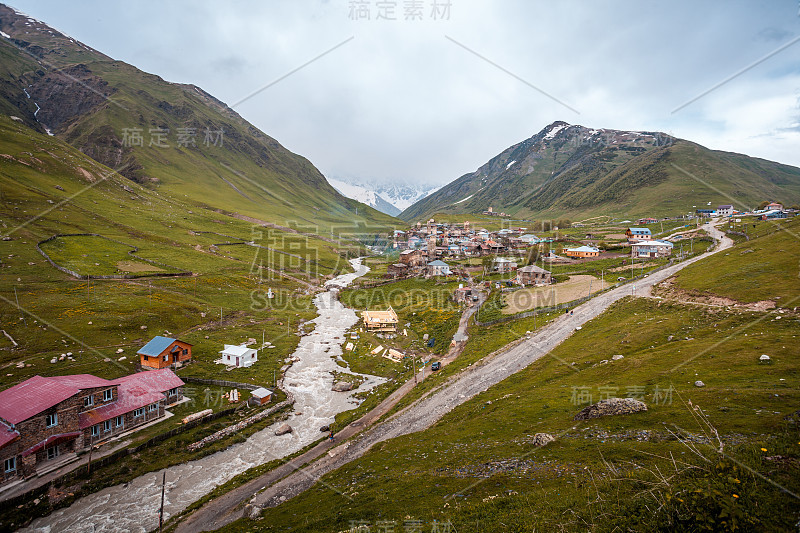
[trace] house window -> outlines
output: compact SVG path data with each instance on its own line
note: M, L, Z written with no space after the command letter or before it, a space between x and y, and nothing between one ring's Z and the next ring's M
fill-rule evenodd
M59 456L59 448L57 445L52 447L47 448L47 459L50 460L54 459Z
M117 416L115 420L116 426L117 427L123 427L124 423L124 417L122 416Z
M134 410L133 415L135 417L140 417L144 415L144 408L137 408L139 409Z
M58 425L58 417L57 413L52 413L54 414L50 414L46 415L46 427L49 428Z
M94 405L94 399L93 395L91 395L84 398L84 407L90 407Z
M148 361L148 356L146 355L141 356L143 357L143 361L146 361L144 362Z
M111 401L113 398L113 389L108 389L103 392L103 401Z
M99 425L95 425L91 427L91 436L94 437L98 437L100 433L100 427Z
M110 432L112 428L112 424L110 420L106 420L105 422L104 420L103 426L104 432Z
M168 390L168 397L172 397L177 395L177 389L175 388Z
M156 403L149 405L149 407L148 408L150 412L157 411L158 411L159 408L157 403Z
M165 354L163 357L163 361L166 362L168 361L168 354Z
M16 471L16 457L12 457L7 459L4 461L4 472L7 473L12 473Z

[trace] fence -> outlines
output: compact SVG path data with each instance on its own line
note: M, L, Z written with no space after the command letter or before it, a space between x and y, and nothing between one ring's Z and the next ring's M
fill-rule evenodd
M53 267L62 272L78 279L120 279L135 279L145 277L171 277L192 276L192 272L183 270L167 264L156 261L143 258L135 255L138 251L138 247L95 233L72 233L68 234L56 234L40 241L36 244L36 248ZM144 262L173 270L177 270L180 272L151 272L143 274L121 274L99 275L93 276L80 274L77 272L57 264L40 246L59 237L77 237L79 236L85 236L98 237L133 249L127 253L132 257Z

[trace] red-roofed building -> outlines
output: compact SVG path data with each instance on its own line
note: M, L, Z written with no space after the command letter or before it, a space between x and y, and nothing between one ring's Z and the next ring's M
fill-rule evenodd
M3 467L0 483L20 477L35 475L38 466L65 454L74 453L145 423L164 416L165 407L181 399L183 382L169 368L127 376L112 381L87 374L51 377L35 376L15 386L0 392L0 461Z

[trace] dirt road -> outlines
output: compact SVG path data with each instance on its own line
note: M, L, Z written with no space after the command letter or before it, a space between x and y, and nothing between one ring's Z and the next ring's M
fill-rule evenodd
M374 444L399 436L424 430L432 425L452 409L538 360L570 336L577 327L598 316L617 300L653 286L694 262L732 246L733 242L707 223L704 227L718 242L713 250L699 256L651 274L646 278L618 288L596 297L575 309L573 315L563 315L539 330L530 338L490 358L468 368L390 419L366 430L359 436L332 449L324 456L310 465L282 479L253 498L250 503L263 507L274 507L310 488L324 475L364 455ZM195 520L191 527L183 527L179 531L204 531L216 529L240 517L241 512L229 512L211 521Z

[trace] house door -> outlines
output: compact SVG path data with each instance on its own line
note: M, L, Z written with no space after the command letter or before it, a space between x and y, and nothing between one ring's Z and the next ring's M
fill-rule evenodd
M50 460L57 458L59 455L59 446L58 445L47 448L47 459Z
M236 367L237 367L241 366L239 364L240 359L237 355L236 360Z
M173 362L176 363L178 362L179 358L179 352L175 352L173 355Z

